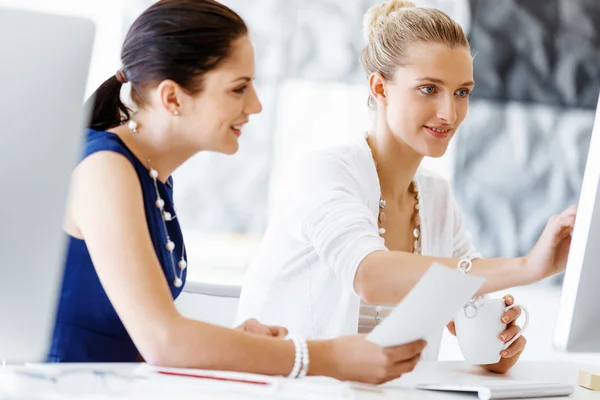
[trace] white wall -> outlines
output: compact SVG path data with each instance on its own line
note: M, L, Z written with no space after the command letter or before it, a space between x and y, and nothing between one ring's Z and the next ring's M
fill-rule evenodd
M125 0L0 0L0 6L4 6L43 12L89 18L96 23L96 35L92 57L90 71L86 93L86 97L93 93L96 88L120 68L120 50L124 35L123 28L123 8Z

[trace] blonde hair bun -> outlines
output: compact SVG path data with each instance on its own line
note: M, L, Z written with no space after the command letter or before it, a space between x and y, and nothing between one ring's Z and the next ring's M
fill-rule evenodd
M407 8L413 8L417 6L412 1L400 0L392 0L387 3L370 7L363 19L363 28L365 39L368 41L372 40L378 25L382 22L392 13L400 9Z

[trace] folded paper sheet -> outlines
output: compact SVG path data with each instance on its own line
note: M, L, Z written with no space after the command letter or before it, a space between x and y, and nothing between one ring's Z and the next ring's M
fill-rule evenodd
M386 319L370 332L367 339L374 343L387 347L405 344L428 337L441 330L453 319L455 315L474 295L484 282L484 278L464 274L457 270L434 263L402 301L395 308Z

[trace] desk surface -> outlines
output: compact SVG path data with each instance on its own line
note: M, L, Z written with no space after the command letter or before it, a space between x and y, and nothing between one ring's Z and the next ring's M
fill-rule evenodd
M45 380L13 374L18 367L7 367L0 370L0 400L3 395L25 395L29 398L62 398L73 398L74 393L77 398L114 398L115 394L128 394L125 398L140 399L198 399L200 395L210 393L210 399L258 399L265 400L278 398L317 399L394 399L412 400L445 399L477 399L473 396L413 390L411 385L425 381L452 381L458 383L467 383L482 379L532 380L575 384L575 392L569 399L586 400L600 400L600 392L589 391L576 385L580 365L558 362L546 362L522 361L509 374L502 376L487 373L479 368L470 366L463 362L421 362L413 372L385 385L377 387L365 387L350 389L350 385L324 378L313 378L303 382L298 380L278 379L278 389L271 391L259 388L244 393L228 391L224 393L222 384L202 381L188 378L166 378L138 380L132 380L124 387L111 383L110 390L98 375L83 373L60 379L58 384L50 379ZM63 364L61 365L43 365L44 371L55 371L66 368L71 371L78 369L88 371L92 369L111 372L127 377L132 375L137 364Z
M446 381L451 380L457 383L467 383L471 381L485 379L540 381L570 384L575 385L575 392L569 399L586 400L600 400L600 392L594 392L583 388L577 385L578 374L580 367L591 368L589 366L567 363L560 361L553 362L543 361L520 361L507 375L500 375L489 373L478 367L471 366L463 362L423 362L412 372L389 384L391 386L409 387L414 384L428 380L432 381L441 380ZM440 393L419 392L419 399L428 399L433 397L440 398ZM466 399L464 395L458 395L444 394L444 398Z

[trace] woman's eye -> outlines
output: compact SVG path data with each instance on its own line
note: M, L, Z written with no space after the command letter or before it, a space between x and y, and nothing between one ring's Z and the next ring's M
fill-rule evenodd
M422 92L425 94L431 94L435 93L435 87L431 86L424 86L426 87L421 87L420 90Z
M455 92L459 97L467 97L469 94L470 93L469 90L465 89L460 89Z
M240 88L234 90L234 92L239 94L243 94L244 92L247 87L248 86L244 86Z

